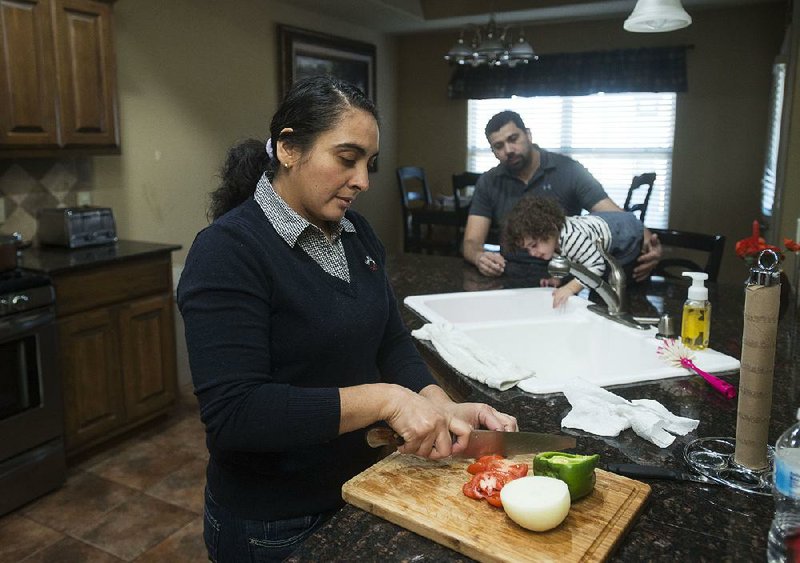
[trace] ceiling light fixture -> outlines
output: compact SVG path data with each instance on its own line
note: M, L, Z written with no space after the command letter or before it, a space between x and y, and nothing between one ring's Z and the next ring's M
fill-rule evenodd
M638 0L631 14L624 22L624 29L630 32L643 32L647 33L671 31L687 27L692 23L692 18L683 8L680 0Z
M470 26L466 31L472 31L472 37L469 43L464 40L465 30L462 29L458 40L443 58L451 64L478 66L482 65L514 67L518 64L526 64L530 61L539 59L525 37L521 27L515 40L509 26L498 30L493 13L486 27L476 26Z

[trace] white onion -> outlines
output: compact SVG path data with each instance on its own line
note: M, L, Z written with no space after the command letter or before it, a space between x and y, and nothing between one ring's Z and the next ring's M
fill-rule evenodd
M566 517L570 508L570 498L568 486L562 481L554 478L542 476L528 476L510 481L501 489L500 494L503 507L508 516L515 522L524 528L535 531L546 531L559 525Z

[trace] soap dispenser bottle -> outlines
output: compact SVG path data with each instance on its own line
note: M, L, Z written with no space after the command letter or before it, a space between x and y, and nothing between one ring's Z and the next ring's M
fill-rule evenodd
M708 279L708 274L701 272L683 272L683 276L692 278L692 284L688 291L688 297L684 304L683 309L681 333L681 339L683 344L692 349L699 350L707 348L709 344L711 313L711 304L708 300L708 291L703 282Z

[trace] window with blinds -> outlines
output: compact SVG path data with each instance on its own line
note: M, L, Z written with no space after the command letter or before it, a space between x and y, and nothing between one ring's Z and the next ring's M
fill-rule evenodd
M771 217L773 213L773 207L775 203L775 198L780 140L786 69L786 63L778 63L773 66L773 84L770 99L768 130L764 168L761 181L762 203L762 213L764 217Z
M468 100L467 170L482 172L494 167L497 163L484 134L485 125L493 114L508 109L518 112L531 132L533 142L545 149L567 155L583 164L603 186L611 199L622 208L633 177L646 172L656 172L657 178L650 199L645 220L647 227L667 228L668 222L676 99L676 93L637 93L601 94L587 96L514 98L475 100ZM638 203L644 197L637 194L631 202Z

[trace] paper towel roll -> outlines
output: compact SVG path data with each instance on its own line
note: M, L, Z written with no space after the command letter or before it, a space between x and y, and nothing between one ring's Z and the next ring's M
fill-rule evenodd
M780 294L780 284L767 286L763 285L748 285L745 290L744 323L742 342L742 348L734 462L753 470L762 469L768 467L767 446L772 399L772 387Z

